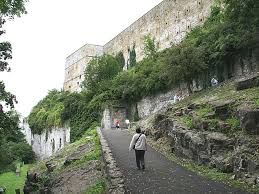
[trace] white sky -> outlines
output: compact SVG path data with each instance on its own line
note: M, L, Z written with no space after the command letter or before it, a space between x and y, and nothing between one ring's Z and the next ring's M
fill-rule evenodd
M31 0L26 5L28 14L14 20L15 21L9 21L3 26L7 33L0 37L0 41L7 40L11 42L13 49L13 58L9 65L12 69L11 73L0 72L0 80L4 80L6 86L6 90L16 95L19 102L16 106L16 110L24 116L28 116L32 108L46 95L48 91L54 88L61 89L63 85L64 75L65 58L70 54L82 46L87 43L103 45L156 5L163 0L72 0Z

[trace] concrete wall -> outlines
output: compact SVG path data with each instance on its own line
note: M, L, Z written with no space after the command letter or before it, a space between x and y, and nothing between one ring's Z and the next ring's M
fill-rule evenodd
M48 158L58 151L64 148L65 146L66 145L70 143L70 128L68 127L58 128L54 128L49 131L45 131L40 135L36 134L32 134L31 129L30 129L28 124L24 122L23 127L23 132L28 143L29 144L30 144L38 159L44 159Z
M96 45L86 44L66 58L65 70L65 74L64 89L66 91L76 92L80 92L81 90L81 86L82 82L84 79L84 71L86 67L90 60L97 56L99 56L103 54L103 47L98 45Z
M212 4L213 0L165 0L151 10L127 28L106 44L104 46L104 53L115 54L121 51L123 52L126 64L129 57L129 49L132 49L133 45L135 45L136 57L137 61L141 60L144 56L144 46L143 42L146 35L150 35L150 36L155 38L156 43L159 50L162 50L180 42L191 29L198 25L203 24L204 20L210 13L210 7Z

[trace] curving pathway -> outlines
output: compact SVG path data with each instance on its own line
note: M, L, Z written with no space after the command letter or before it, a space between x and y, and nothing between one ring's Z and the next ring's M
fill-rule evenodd
M102 129L102 132L110 147L117 164L124 176L127 194L136 194L140 193L147 194L195 194L248 194L248 193L239 189L232 188L226 185L205 178L185 169L169 160L149 146L145 156L146 164L146 170L144 171L137 170L135 162L135 158L134 151L129 152L128 147L132 136L125 130L118 130Z

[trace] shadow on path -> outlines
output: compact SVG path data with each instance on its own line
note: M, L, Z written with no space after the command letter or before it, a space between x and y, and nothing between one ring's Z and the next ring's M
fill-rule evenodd
M147 194L153 194L151 193L160 194L160 193L167 194L236 194L246 194L248 193L239 189L231 188L229 186L207 179L187 170L167 159L162 155L150 147L149 146L145 156L146 166L146 170L144 171L137 170L135 162L135 158L134 151L129 152L128 147L132 136L125 130L112 130L102 129L103 134L111 149L114 157L125 178L125 184L127 193L134 194L140 193Z

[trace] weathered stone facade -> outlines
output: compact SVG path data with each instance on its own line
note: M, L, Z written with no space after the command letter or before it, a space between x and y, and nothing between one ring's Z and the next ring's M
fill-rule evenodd
M106 53L115 54L121 51L123 52L126 64L129 58L129 49L132 49L135 44L136 57L137 61L141 60L144 56L144 38L147 34L155 38L155 41L159 50L162 50L180 42L191 29L196 26L202 24L205 19L210 13L210 7L213 1L214 0L164 0L158 5L152 9L147 13L127 28L106 44L104 46L104 52Z
M26 140L28 144L30 144L38 159L44 159L48 158L58 151L64 148L65 146L66 145L70 143L70 129L69 127L59 128L54 128L50 130L46 130L41 134L33 134L27 122L23 123L23 132L25 135Z
M84 78L83 74L85 67L93 57L102 55L104 53L112 54L115 55L116 53L123 52L125 63L124 69L127 69L129 62L129 51L135 47L136 56L136 60L139 61L144 58L144 38L147 34L155 38L156 45L159 50L162 50L180 42L191 29L198 25L201 25L210 14L210 8L214 0L164 0L115 37L103 46L91 45L87 44L66 58L66 65L64 87L64 91L81 91L80 85Z
M64 89L66 91L76 92L80 92L81 90L81 86L82 82L84 79L84 71L86 67L86 66L90 61L92 59L103 54L103 47L98 45L86 44L66 58L65 70L65 74Z

